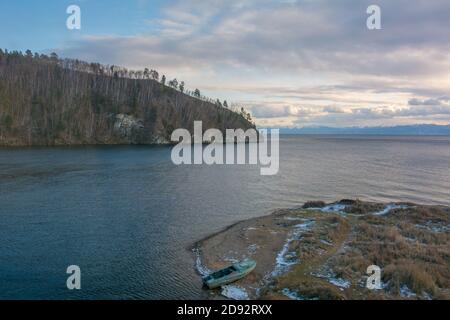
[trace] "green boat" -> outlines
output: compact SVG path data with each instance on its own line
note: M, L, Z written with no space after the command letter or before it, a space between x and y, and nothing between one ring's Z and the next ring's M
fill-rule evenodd
M203 278L203 282L209 289L213 289L236 281L241 279L248 275L250 272L254 270L256 266L256 262L252 260L244 260L244 261L234 264L226 268L214 272L207 276Z

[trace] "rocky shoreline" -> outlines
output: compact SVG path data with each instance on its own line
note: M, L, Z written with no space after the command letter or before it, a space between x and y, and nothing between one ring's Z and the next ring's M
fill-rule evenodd
M450 299L450 208L438 206L426 206L409 203L393 203L387 204L364 202L357 200L342 200L335 203L309 202L299 208L274 211L271 215L239 222L220 232L198 242L194 249L197 271L202 275L246 258L257 260L257 267L251 275L235 283L210 293L210 299L289 299L300 300L333 299ZM381 268L381 289L371 291L366 285L368 277L367 268L375 264Z

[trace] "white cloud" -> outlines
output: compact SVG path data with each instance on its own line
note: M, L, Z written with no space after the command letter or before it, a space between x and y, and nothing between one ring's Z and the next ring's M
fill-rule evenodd
M227 1L215 0L173 0L163 10L163 16L150 22L156 31L124 37L115 35L88 37L71 48L62 51L63 55L137 68L152 67L170 76L184 79L189 86L202 88L209 94L248 105L256 119L262 123L333 122L337 125L354 121L353 125L379 121L426 121L437 115L448 115L445 100L427 97L448 95L450 84L450 40L447 33L450 28L450 3L446 0L416 0L413 6L406 0L378 0L382 9L383 29L379 31L368 31L365 26L366 8L373 1L365 0L318 1L232 0Z

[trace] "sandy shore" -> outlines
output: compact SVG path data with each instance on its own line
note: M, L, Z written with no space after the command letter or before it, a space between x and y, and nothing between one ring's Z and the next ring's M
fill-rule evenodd
M198 242L195 247L196 266L200 276L247 258L257 260L257 267L248 277L221 289L210 291L211 298L256 299L450 299L450 265L449 208L433 206L422 206L408 203L384 204L344 200L333 204L309 203L299 209L279 210L268 216L239 222L220 232ZM376 264L382 269L382 290L370 290L366 288L367 276L367 267Z

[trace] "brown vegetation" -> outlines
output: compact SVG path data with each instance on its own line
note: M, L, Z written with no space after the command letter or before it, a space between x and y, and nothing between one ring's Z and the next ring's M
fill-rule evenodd
M449 217L448 208L420 206L412 206L406 209L394 209L385 216L377 216L370 214L381 210L385 205L357 201L345 211L357 214L353 216L330 214L338 220L331 222L329 216L324 216L311 232L311 237L314 242L300 241L297 248L299 255L305 255L305 252L313 252L290 272L276 282L278 290L287 287L296 292L304 298L335 299L402 299L406 298L423 299L448 299L450 284L450 235L448 231ZM382 270L383 289L373 291L364 287L367 277L366 270L369 265L378 265ZM331 270L334 278L344 279L351 284L348 288L339 288L330 283L329 279L315 277L322 269ZM333 246L325 247L316 240L325 238ZM341 226L336 228L336 222Z

